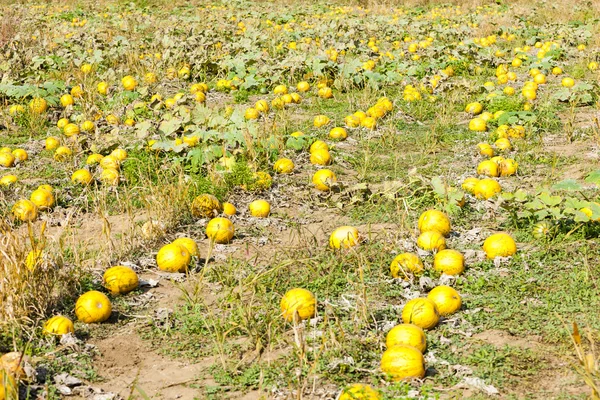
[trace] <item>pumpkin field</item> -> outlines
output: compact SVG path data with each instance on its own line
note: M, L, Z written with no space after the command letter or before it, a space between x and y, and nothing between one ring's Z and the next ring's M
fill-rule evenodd
M50 0L42 2L0 1L0 400L27 399L336 399L600 399L600 3L592 1L358 1L306 2L138 0L126 1Z

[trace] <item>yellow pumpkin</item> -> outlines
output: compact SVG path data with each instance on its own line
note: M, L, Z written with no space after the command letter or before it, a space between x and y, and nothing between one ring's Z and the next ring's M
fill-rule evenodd
M87 170L85 169L81 169L74 172L71 177L71 182L76 183L83 185L88 185L92 180L92 174Z
M316 150L311 152L310 156L310 160L311 164L318 165L326 166L331 164L332 162L332 158L329 152L330 151L319 149L321 150Z
M260 112L254 108L249 108L245 110L244 116L246 120L251 120L258 119L260 115Z
M274 171L278 173L284 174L288 174L291 173L294 169L294 164L292 160L287 158L279 158L275 163L273 167Z
M103 170L99 178L102 183L109 185L114 186L118 185L120 177L120 176L119 172L115 169L109 168Z
M389 331L386 336L386 347L391 348L397 345L409 345L415 347L422 353L426 350L426 336L422 328L418 327L417 325L404 323L396 326Z
M500 177L501 176L511 176L515 174L516 174L518 168L518 164L515 160L511 159L503 159L499 164Z
M21 199L16 202L13 207L12 210L13 215L18 219L24 222L28 222L33 221L37 218L38 212L37 208L35 204L29 200L25 199Z
M346 248L351 248L359 243L359 234L358 230L354 227L350 226L343 226L334 230L330 236L329 240L329 244L331 248L336 249Z
M327 169L322 169L315 172L312 178L312 182L316 189L323 191L329 191L334 183L338 181L335 175L331 170Z
M258 112L263 113L267 113L269 110L269 106L267 101L265 100L259 100L255 103L254 107Z
M33 99L32 99L29 105L31 112L35 114L41 114L45 112L48 108L48 104L45 99L37 97Z
M480 155L486 156L489 157L493 157L494 155L494 150L491 145L490 145L486 143L480 143L477 145L479 150Z
M88 120L87 120L83 122L80 127L80 130L86 132L90 132L94 130L95 126L95 125L92 121Z
M464 264L464 256L459 252L455 250L448 249L444 249L436 253L434 260L433 265L436 270L449 275L458 275L462 273L465 269Z
M393 381L398 381L423 378L425 375L425 362L422 353L414 347L407 345L397 345L387 349L383 354L381 361L381 370Z
M446 243L443 235L437 231L425 231L418 236L417 242L417 246L422 249L428 251L440 251L446 248Z
M305 81L302 81L297 84L297 90L302 93L307 92L309 89L310 91L310 85L309 83Z
M77 135L80 133L80 129L79 126L73 123L68 123L63 129L63 134L64 132L65 136L70 137Z
M249 204L249 211L251 215L255 217L264 218L268 216L270 212L270 205L267 201L263 200L255 200Z
M5 186L9 186L17 182L18 179L17 176L13 175L6 175L1 177L0 180L0 185Z
M236 208L232 203L226 202L224 203L223 204L223 212L225 215L232 216L236 214L237 213L237 209Z
M434 302L426 298L416 298L407 302L402 311L402 319L404 323L412 323L424 329L433 329L439 322L439 312Z
M329 137L332 139L343 140L347 138L347 133L345 129L341 127L336 127L331 129L329 133Z
M195 256L198 257L199 255L199 250L196 242L192 239L188 237L182 237L173 241L172 243L181 245L187 249L191 256Z
M215 196L208 194L203 194L196 197L193 201L191 206L191 210L192 216L196 217L209 218L216 216L222 212L222 206L219 200Z
M323 115L319 115L315 117L313 123L314 127L319 128L326 125L330 122L330 120L327 116Z
M60 140L56 137L48 137L45 141L45 149L48 150L55 150L60 144Z
M329 146L324 141L320 140L316 140L316 141L312 143L309 149L309 151L311 154L316 151L322 151L320 150L329 151Z
M370 130L374 130L376 126L377 122L377 119L373 117L365 117L361 122L361 126L365 128Z
M216 243L220 244L224 244L229 243L234 236L235 231L233 223L229 219L221 217L217 217L210 220L206 227L206 234L208 238Z
M470 120L469 125L469 130L474 131L481 132L485 132L487 129L486 121L483 118L477 117Z
M60 315L55 315L57 316L52 317L46 321L43 327L43 334L48 335L56 335L60 336L69 333L74 333L74 326L72 320L64 316Z
M112 306L110 301L107 296L100 292L92 290L85 293L79 297L75 305L75 313L78 319L86 324L102 322L106 321L110 317L112 310Z
M287 86L285 85L278 85L274 88L273 92L274 94L279 95L287 94L288 92Z
M443 285L436 287L429 292L427 298L434 302L441 316L447 316L452 314L461 309L462 302L461 297L457 291L451 287Z
M136 272L132 269L126 266L113 266L105 271L103 278L104 287L113 294L126 294L138 288L139 284L139 280Z
M162 247L157 254L156 259L157 265L160 270L171 272L185 272L190 264L191 256L187 249L179 244L171 243Z
M490 236L485 240L483 245L483 249L488 259L493 259L496 257L507 257L512 256L516 253L517 249L516 244L514 240L511 236L506 233L500 232L502 233L497 233Z
M485 160L481 162L480 162L478 166L477 167L477 174L482 175L490 177L495 177L499 176L499 173L498 164L492 160Z
M507 138L498 138L500 139L496 140L494 144L499 150L504 151L509 151L512 149L512 145L509 139Z
M120 162L117 158L112 155L108 155L99 160L99 165L104 169L111 169L118 170L120 167Z
M419 259L418 255L411 253L403 253L396 256L392 261L390 265L390 269L391 273L394 278L399 278L408 279L411 274L417 275L423 272L424 268L422 261Z
M465 112L475 115L476 115L480 114L483 110L483 106L481 103L475 102L471 102L473 103L468 103L465 108Z
M447 215L440 211L432 209L433 210L428 210L421 214L418 221L418 225L420 232L432 231L436 231L445 236L449 234L451 230L451 226L450 221Z
M381 395L378 391L374 389L369 385L362 384L356 383L358 384L353 384L345 388L340 395L339 400L378 400L382 399Z
M72 152L68 147L64 146L58 146L60 147L56 148L55 153L53 157L56 161L61 162L67 161L72 155Z
M137 82L134 77L128 75L122 78L121 82L125 90L130 91L134 91L137 86Z
M126 150L119 148L117 148L110 153L110 156L116 158L114 159L118 160L119 164L125 160L126 160L128 155Z
M30 201L36 205L39 210L46 210L50 208L54 205L55 201L54 197L51 191L44 189L37 189L33 191L30 197Z
M349 128L355 128L359 127L361 122L359 118L356 116L351 114L345 117L344 120L345 125Z
M474 194L476 198L485 200L489 199L502 191L500 184L496 181L490 178L486 178L478 181L475 185L473 189Z
M13 156L15 157L15 161L20 162L26 161L28 158L28 154L24 149L20 149L20 148L12 151Z
M105 157L100 154L92 154L87 157L86 162L87 165L92 165L99 164L103 159Z
M316 300L314 295L308 290L301 288L294 288L285 293L280 303L280 307L284 318L288 321L294 321L296 322L314 317L316 310Z
M14 155L10 152L0 152L0 166L8 168L12 167L14 165L15 159Z
M61 96L60 101L61 105L66 108L67 107L74 104L74 97L69 94L65 94Z

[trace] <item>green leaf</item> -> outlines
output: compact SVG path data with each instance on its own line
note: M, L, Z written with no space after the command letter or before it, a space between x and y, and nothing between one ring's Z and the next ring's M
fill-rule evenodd
M590 218L584 213L580 211L576 210L574 214L574 220L577 222L589 222L590 220Z
M589 174L587 176L585 179L585 182L588 183L598 185L600 185L600 170L595 170L597 171L593 171Z
M439 177L435 177L431 180L431 184L433 188L434 193L441 197L445 197L447 192L447 190L446 186Z
M557 183L552 186L552 189L556 190L571 191L578 191L582 190L582 187L576 180L572 179L568 179Z
M552 196L546 192L539 194L538 198L547 205L552 207L557 205L561 203L563 199L559 196Z
M182 122L179 118L173 118L169 120L162 121L159 127L159 131L163 134L167 136L171 135L181 128Z

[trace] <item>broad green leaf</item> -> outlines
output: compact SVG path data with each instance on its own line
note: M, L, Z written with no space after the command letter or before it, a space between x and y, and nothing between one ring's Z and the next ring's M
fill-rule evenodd
M597 185L600 185L600 170L594 170L596 171L592 171L590 174L589 173L585 179L585 182Z
M555 206L561 203L563 199L559 196L552 196L546 192L539 194L538 198L544 203L549 206Z
M552 186L553 191L554 190L573 191L578 191L582 190L582 187L576 180L572 179L568 179L557 183Z

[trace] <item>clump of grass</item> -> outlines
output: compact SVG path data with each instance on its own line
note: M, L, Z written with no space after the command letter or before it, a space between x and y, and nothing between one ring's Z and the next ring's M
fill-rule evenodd
M41 225L40 232L36 235L32 226L28 225L28 237L11 231L6 221L0 221L0 230L4 233L0 243L0 284L0 331L9 331L16 326L20 328L30 327L49 314L58 304L71 296L79 280L81 273L77 266L63 263L62 257L55 255L63 252L55 252L46 247L45 232L45 223Z

